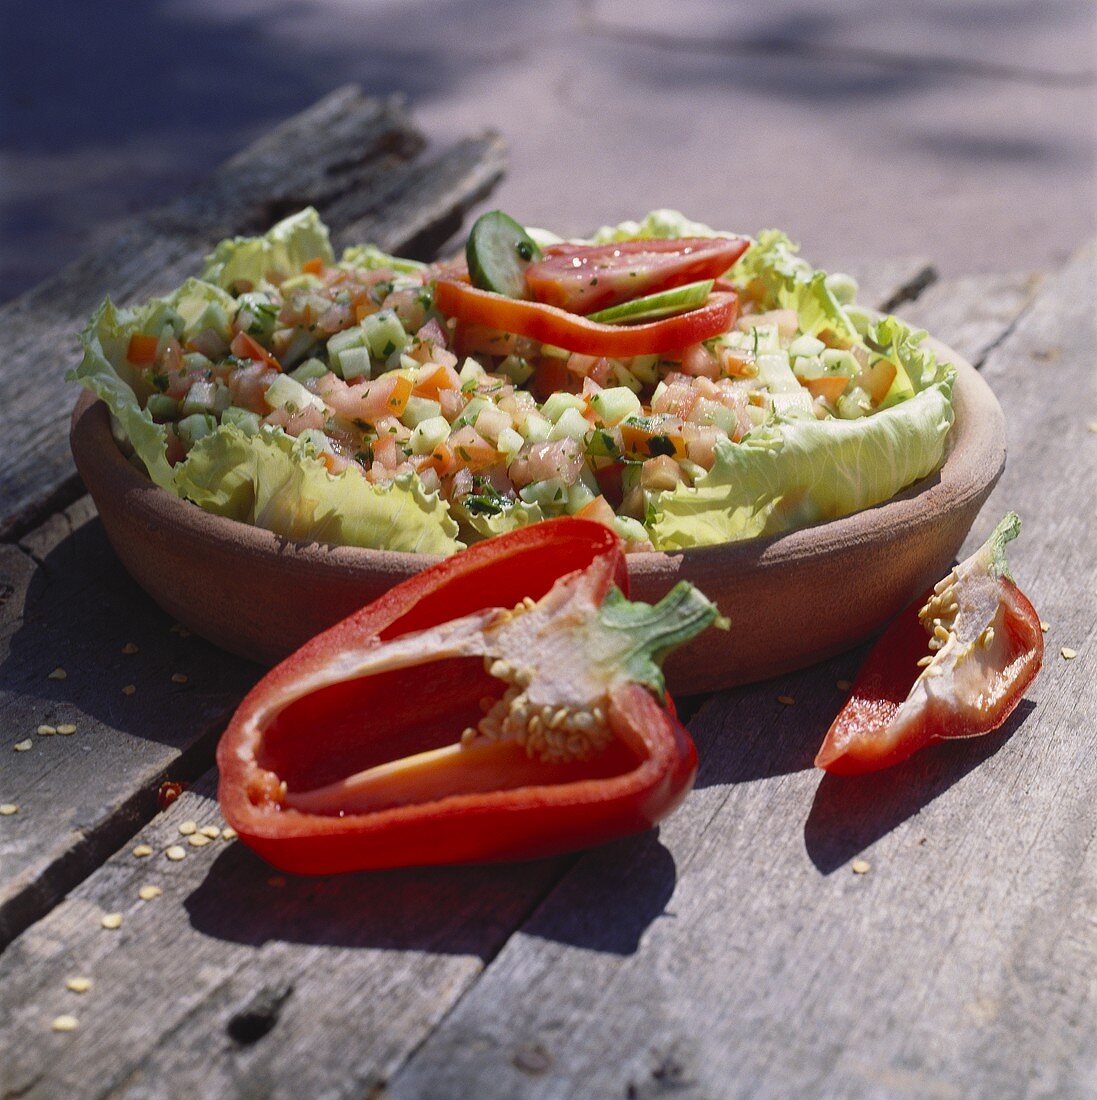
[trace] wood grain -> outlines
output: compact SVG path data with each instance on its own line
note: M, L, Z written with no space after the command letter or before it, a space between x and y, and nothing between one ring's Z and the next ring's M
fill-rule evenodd
M859 780L818 776L810 761L841 697L834 681L851 677L861 656L857 652L801 674L711 698L692 722L703 760L697 791L659 833L585 855L509 943L486 973L389 1086L393 1097L614 1096L1091 1096L1097 1067L1097 925L1097 846L1095 842L1097 711L1093 686L1092 483L1079 450L1095 447L1077 398L1091 382L1095 315L1093 251L1087 251L1053 282L986 362L986 372L1006 408L1012 461L968 543L972 550L1008 507L1021 511L1026 529L1011 555L1014 573L1050 625L1046 666L1022 707L997 735L928 750L890 772ZM867 874L851 873L854 856L868 862ZM1079 652L1070 662L1058 654L1064 644Z
M0 310L0 344L4 349L4 400L0 409L0 538L23 531L78 492L64 433L75 392L62 376L78 359L77 335L104 294L124 303L169 290L198 269L205 253L223 236L263 231L279 217L312 203L336 228L383 229L386 247L428 249L449 235L467 207L484 196L503 173L502 145L493 134L463 141L427 166L414 160L424 145L398 98L372 99L350 86L337 91L233 157L205 183L173 203L136 221L114 240Z

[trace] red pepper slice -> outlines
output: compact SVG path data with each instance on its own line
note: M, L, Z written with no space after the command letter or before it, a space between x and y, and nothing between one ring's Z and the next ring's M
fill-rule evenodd
M697 753L663 693L658 663L668 651L716 619L715 607L688 585L680 585L654 607L629 603L618 589L626 579L621 541L598 522L563 517L485 541L420 573L310 642L268 674L241 703L218 747L223 815L248 845L284 871L316 874L397 866L525 858L566 851L645 829L675 809L692 784Z
M551 305L512 298L479 289L455 278L438 277L434 287L434 303L441 312L466 324L481 325L506 333L522 336L580 354L614 358L630 358L642 355L675 352L730 330L738 315L738 297L734 290L711 294L707 304L691 311L661 320L633 325L615 325L598 323Z
M814 763L819 767L838 774L857 774L892 766L934 741L977 736L996 730L1012 713L1042 664L1044 643L1038 615L1009 575L1003 547L1020 532L1020 520L1010 512L983 546L940 581L926 598L911 605L890 627L870 653L853 686L850 698L831 726Z

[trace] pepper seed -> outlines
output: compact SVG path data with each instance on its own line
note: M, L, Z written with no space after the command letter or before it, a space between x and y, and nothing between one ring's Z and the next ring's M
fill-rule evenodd
M189 845L198 848L203 847L210 843L210 838L200 833L193 833L187 837Z
M1063 658L1067 660L1071 660L1077 657L1077 653L1074 649L1067 647L1062 647L1060 651Z
M58 666L48 674L47 679L57 681L61 681L67 679L67 671L62 667Z
M136 691L136 686L132 684L128 684L123 686L121 690L123 695L132 696Z
M32 748L33 743L30 739L26 739L17 743L13 746L15 752L23 752L28 751Z
M75 734L77 730L77 726L72 723L64 723L66 724L61 724L56 727L56 732L61 735L66 736Z
M153 852L153 850L150 845L142 843L138 845L134 848L132 853L135 858L145 858L151 856Z
M184 859L186 854L184 847L177 845L172 845L165 852L166 858L171 861L180 861Z
M181 835L188 836L194 834L197 830L196 822L192 820L187 820L179 825L178 830Z
M216 826L208 825L203 827L199 830L202 835L210 839L216 839L220 837L222 831Z
M78 1026L78 1022L77 1018L71 1015L65 1014L57 1017L53 1020L51 1026L53 1031L58 1032L73 1032Z
M851 864L851 871L855 874L862 875L867 873L870 869L870 863L863 859L854 859Z
M150 901L160 896L163 892L161 888L155 885L149 884L141 887L138 892L139 898L144 901Z
M56 734L58 731L56 727L46 724L42 724L37 727L37 734L41 736L48 736Z
M126 655L131 655L136 654L139 650L138 646L132 642L126 642L121 649L121 652Z
M19 806L15 804L6 803L4 804L0 804L0 815L5 816L10 816L16 814L19 810Z
M82 994L88 991L92 985L91 979L81 976L69 978L66 982L66 986L70 991L78 994Z
M123 920L123 914L119 912L105 914L101 920L101 925L104 929L111 930L116 930L121 927Z

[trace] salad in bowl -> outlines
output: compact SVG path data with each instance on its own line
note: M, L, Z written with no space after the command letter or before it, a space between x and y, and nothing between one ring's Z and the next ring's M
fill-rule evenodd
M302 541L444 556L483 538L565 513L593 518L615 529L630 551L676 551L791 531L885 502L941 465L952 420L953 370L922 343L924 334L857 306L854 280L813 270L783 233L765 230L756 239L718 232L666 209L597 232L587 241L566 241L495 211L476 221L463 256L430 266L357 245L336 258L317 212L307 208L260 236L223 241L198 274L166 297L124 310L105 300L83 333L83 362L69 375L107 403L118 439L156 485L211 512Z

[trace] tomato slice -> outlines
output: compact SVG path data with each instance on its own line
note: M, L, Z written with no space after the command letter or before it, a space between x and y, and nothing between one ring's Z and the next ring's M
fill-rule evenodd
M464 323L482 325L508 333L526 337L580 354L620 358L677 351L730 330L738 314L738 296L733 292L713 293L705 306L667 319L631 326L599 324L554 306L511 298L478 289L454 279L438 278L435 284L435 304L441 312Z
M559 244L546 248L542 259L528 266L525 273L527 290L534 300L575 313L587 314L643 296L701 280L715 279L726 273L751 243L743 238L678 238L674 239L643 239L600 245Z

